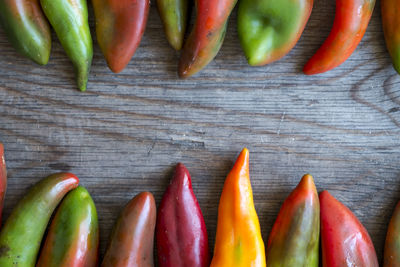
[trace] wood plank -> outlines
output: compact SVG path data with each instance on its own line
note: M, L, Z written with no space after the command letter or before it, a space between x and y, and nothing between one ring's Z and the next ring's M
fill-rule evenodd
M314 175L318 190L328 189L340 200L352 209L369 231L381 260L384 240L389 219L400 194L400 77L392 68L382 34L378 2L366 35L355 53L339 68L322 75L308 77L301 73L301 68L328 35L334 14L334 1L318 0L315 5L311 18L301 39L293 51L280 61L263 67L251 67L247 65L239 44L236 29L236 10L231 18L223 47L214 61L197 76L184 80L178 79L176 72L179 55L167 45L154 3L151 9L149 22L141 45L128 67L119 75L109 72L96 43L93 66L87 93L76 91L72 67L55 36L51 58L48 66L40 67L17 54L0 31L0 139L5 145L9 176L9 182L5 210L6 218L15 204L33 183L53 172L68 171L77 174L93 196L99 212L101 232L101 251L103 252L113 223L124 204L138 192L146 190L153 192L158 204L169 180L174 166L177 162L183 162L191 172L194 189L204 213L212 249L214 242L218 202L224 180L240 150L246 145L251 151L251 175L255 201L265 241L283 201L305 172Z

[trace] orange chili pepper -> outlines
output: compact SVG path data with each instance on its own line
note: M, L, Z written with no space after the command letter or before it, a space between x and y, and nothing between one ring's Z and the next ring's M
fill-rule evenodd
M218 220L214 256L212 260L211 267L221 266L250 267L262 267L266 266L265 252L264 243L261 235L260 226L254 205L251 185L249 177L249 151L244 148L226 179L221 196L218 211Z

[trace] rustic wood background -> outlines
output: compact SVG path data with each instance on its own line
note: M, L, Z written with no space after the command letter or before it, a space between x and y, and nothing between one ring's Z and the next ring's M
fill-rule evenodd
M159 202L170 178L174 165L181 161L187 166L192 176L194 189L204 214L212 249L214 242L218 202L224 180L240 150L246 145L251 151L251 176L255 201L265 242L282 203L304 173L310 172L314 177L319 191L327 189L355 213L369 231L381 261L387 225L396 202L400 197L400 76L395 73L385 46L380 19L379 0L365 37L354 54L340 67L323 75L309 77L302 74L302 67L327 36L334 18L335 1L317 0L310 20L302 37L293 51L280 61L263 67L248 67L240 46L236 30L236 9L230 20L227 36L220 52L214 61L197 76L184 80L179 79L176 73L179 54L168 46L156 8L153 2L147 28L139 49L126 70L117 75L109 71L96 43L93 65L87 93L81 93L76 90L72 67L54 34L51 60L47 66L40 67L17 54L6 39L4 32L0 29L0 139L5 145L9 178L5 209L5 217L33 183L53 172L66 171L75 173L91 193L97 205L101 230L101 250L103 255L110 230L119 212L126 202L140 191L150 190Z

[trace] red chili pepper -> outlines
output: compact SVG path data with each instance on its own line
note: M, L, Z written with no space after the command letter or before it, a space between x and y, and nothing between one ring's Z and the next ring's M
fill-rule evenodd
M7 180L6 165L4 155L4 148L2 143L0 143L0 226L1 224L2 212L4 204L4 200L7 186Z
M336 13L333 27L330 34L323 44L312 58L308 61L303 70L304 74L311 75L326 72L342 64L351 55L358 45L364 35L371 17L375 4L375 0L336 0Z
M92 0L96 21L96 32L99 45L106 59L108 65L111 70L116 73L121 72L130 61L139 45L146 26L149 11L150 1L148 0Z
M198 267L208 267L210 262L207 233L202 213L192 189L190 174L183 164L179 163L176 167L174 175L164 195L159 208L157 219L156 233L157 239L158 263L160 267L179 267L183 266Z
M179 66L179 77L188 77L196 73L206 66L217 54L222 45L225 36L228 19L237 1L238 0L196 0L196 8L197 12L195 25L184 45Z
M352 212L345 206L337 200L327 191L320 192L321 225L322 261L324 267L338 266L379 267L375 250L373 244L367 231Z

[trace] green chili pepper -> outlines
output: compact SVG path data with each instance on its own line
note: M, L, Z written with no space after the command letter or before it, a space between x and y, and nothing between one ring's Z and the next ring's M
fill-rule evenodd
M176 50L180 50L182 48L184 36L186 29L188 14L188 0L157 0L157 5L160 16L163 22L164 28L168 41L172 47Z
M58 204L67 192L78 186L79 181L77 177L70 173L56 173L44 179L31 188L24 198L19 202L10 215L0 233L0 266L5 267L35 267L36 259L45 230L50 219L51 215Z
M39 64L44 65L48 63L51 49L51 36L50 27L42 11L38 0L32 0L28 1L24 0L0 0L0 21L10 41L18 52Z
M84 0L40 0L41 4L45 14L46 14L68 56L71 60L76 70L78 88L82 91L86 90L87 83L91 65L93 54L92 40L89 28L88 17L87 2Z
M97 213L95 205L88 191L83 186L78 186L77 188L68 193L60 205L50 226L49 231L36 267L60 267L79 266L92 267L97 266L98 256L99 234Z
M281 58L287 54L296 44L302 33L311 13L313 4L313 0L241 0L239 3L238 16L238 32L241 43L249 64L255 66L268 64Z

